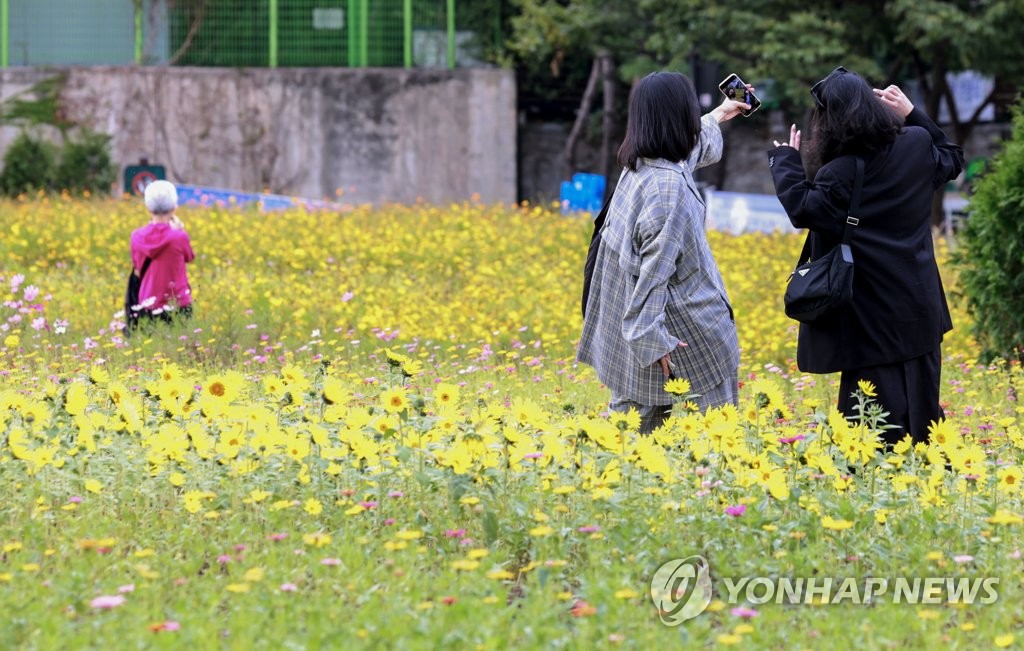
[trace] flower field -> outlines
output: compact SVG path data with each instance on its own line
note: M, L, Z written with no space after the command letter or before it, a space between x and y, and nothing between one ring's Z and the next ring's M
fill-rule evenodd
M953 301L955 330L944 343L943 399L948 419L934 425L931 445L881 450L876 437L885 420L869 386L861 386L862 422L847 422L832 411L838 377L802 375L794 366L796 330L781 312L782 287L802 242L798 235L709 235L734 304L742 346L741 406L698 414L688 409L683 385L673 421L650 437L637 436L635 415L608 415L606 389L572 357L581 325L578 296L590 222L537 207L391 205L336 214L295 211L268 215L221 208L181 210L198 258L190 267L196 314L190 322L121 336L129 232L146 220L140 202L34 198L0 205L0 648L412 648L986 648L1021 644L1024 409L1018 403L1024 372L1017 363L978 364L967 317ZM941 598L898 604L890 597L782 603L728 587L753 577L999 579L994 604ZM708 559L716 592L705 612L677 626L666 626L651 594L651 578L663 563L696 555Z

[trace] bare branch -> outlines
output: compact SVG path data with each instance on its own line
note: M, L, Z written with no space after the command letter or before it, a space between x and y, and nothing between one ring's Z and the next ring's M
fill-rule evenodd
M594 57L592 68L577 114L576 119L565 144L564 153L564 159L566 167L566 179L572 172L575 159L575 149L584 127L587 117L590 112L598 81L601 75L601 61L600 57Z
M175 65L180 58L188 51L198 31L202 24L206 11L208 5L207 0L200 0L196 16L193 20L188 33L182 44L172 56L168 60L167 65Z

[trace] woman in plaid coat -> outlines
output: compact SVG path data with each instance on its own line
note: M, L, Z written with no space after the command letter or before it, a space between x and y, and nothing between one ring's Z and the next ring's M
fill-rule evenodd
M693 170L719 161L723 149L719 123L734 117L749 105L728 99L702 118L693 84L680 73L655 72L642 79L631 93L626 135L618 153L619 163L625 168L615 190L602 231L589 293L577 359L594 367L599 378L611 391L610 408L622 412L635 407L641 414L641 432L652 432L669 417L674 397L663 389L670 376L688 379L700 409L737 402L739 352L734 318L722 278L707 242L704 228L706 207L693 179Z

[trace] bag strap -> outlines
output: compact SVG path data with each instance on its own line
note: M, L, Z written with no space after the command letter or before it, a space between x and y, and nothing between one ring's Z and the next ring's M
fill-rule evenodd
M864 172L864 160L860 157L856 157L856 172L849 210L845 221L844 222L841 243L848 245L851 241L854 228L859 224L859 218L855 217L859 210L862 192Z
M152 260L151 258L147 257L144 262L139 272L138 277L140 281L142 280L148 270L149 267Z
M584 272L581 303L581 312L585 319L586 313L586 307L589 297L591 282L596 260L599 243L611 202L618 184L611 190L594 222L594 229L588 249L584 267ZM619 178L620 183L625 172Z
M864 170L864 160L859 156L855 158L856 164L856 171L849 209L842 227L841 243L848 245L852 239L853 230L859 223L859 219L855 216L859 211L862 193ZM811 233L809 230L800 255L798 264L802 264L810 260L811 246Z
M620 175L615 187L614 187L609 191L601 209L594 221L594 231L591 240L593 242L603 228L606 218L614 193L625 174L625 169L620 174Z

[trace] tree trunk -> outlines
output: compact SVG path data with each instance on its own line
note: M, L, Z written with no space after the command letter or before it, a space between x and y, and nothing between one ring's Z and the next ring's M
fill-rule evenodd
M611 141L614 124L615 92L614 63L610 52L604 51L599 54L603 83L603 117L601 155L601 174L606 178L606 197L612 186L611 171L613 167L612 162Z
M942 100L945 94L949 92L946 76L948 70L947 57L941 49L936 49L930 62L931 66L931 79L928 78L928 67L916 51L913 57L925 103L925 111L937 124ZM932 227L944 228L945 214L943 205L945 186L940 186L933 195L932 204ZM950 101L950 111L955 114L955 108ZM954 114L953 119L955 124L956 117Z
M576 117L574 124L567 139L564 150L565 173L562 178L569 179L575 168L575 149L584 128L591 109L593 98L601 71L601 59L595 57L590 74Z

